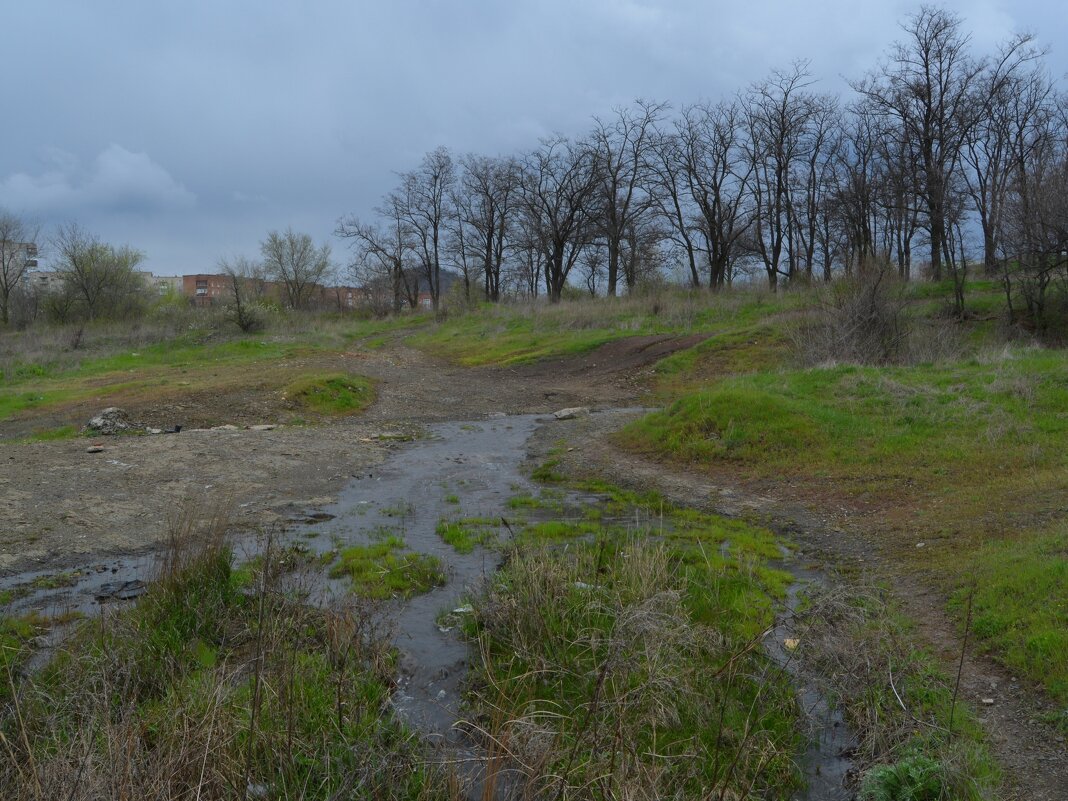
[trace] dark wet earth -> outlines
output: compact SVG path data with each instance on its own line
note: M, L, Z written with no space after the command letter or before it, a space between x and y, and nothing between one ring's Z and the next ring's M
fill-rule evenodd
M386 463L353 479L333 504L299 514L280 536L282 545L295 544L317 555L377 540L386 532L403 539L407 550L439 558L448 581L431 591L388 606L395 644L401 656L393 701L396 713L434 745L442 759L458 766L471 798L480 798L481 749L463 721L462 688L468 666L469 648L456 631L455 619L467 613L466 601L499 566L498 549L477 547L469 554L459 554L435 531L440 519L476 518L506 521L510 514L508 500L537 490L522 471L528 441L539 425L562 425L539 415L518 415L468 422L439 423L428 427L426 436L397 449ZM772 660L794 677L810 729L810 747L799 759L809 783L808 790L795 797L800 801L836 801L855 797L845 784L853 766L848 757L853 740L839 713L805 681L786 642L794 637L793 618L804 585L823 582L822 574L787 557L779 566L797 578L777 626L767 634L766 650ZM59 574L33 570L0 578L0 593L9 593L8 614L21 614L32 610L50 618L67 619L74 613L94 615L104 606L131 601L140 595L157 570L155 556L147 554L85 565ZM348 589L345 580L325 580L316 592L321 603ZM263 547L260 539L249 537L234 544L237 553L247 558ZM40 644L47 650L63 633L57 626ZM574 496L567 504L597 502L590 496Z

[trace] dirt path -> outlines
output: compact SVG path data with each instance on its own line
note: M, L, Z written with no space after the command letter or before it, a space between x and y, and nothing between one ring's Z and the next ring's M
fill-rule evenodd
M853 517L842 507L813 508L777 494L724 479L715 479L626 453L613 446L607 437L635 415L624 413L605 413L540 429L531 445L530 458L536 463L554 454L564 474L608 477L614 483L636 489L655 488L675 502L733 516L755 516L814 554L888 582L928 645L953 675L963 647L956 625L945 613L946 596L914 574L904 572L893 558L882 553L877 539L866 537L863 516ZM988 733L997 759L1007 773L1007 801L1065 801L1068 797L1068 752L1064 737L1039 721L1039 715L1052 709L1050 701L989 659L970 651L965 656L960 695L972 705ZM560 440L568 442L561 455Z
M398 439L418 435L422 423L480 418L499 413L547 413L566 405L631 405L639 390L640 371L671 350L691 344L690 338L638 337L623 345L615 343L584 358L544 362L512 369L467 369L453 366L396 342L382 349L337 354L331 364L315 363L320 368L351 371L374 378L379 399L365 415L311 426L281 426L269 431L245 429L252 424L277 424L294 414L282 401L255 387L220 394L194 393L149 404L136 401L123 405L135 421L151 426L185 426L178 435L99 437L103 452L89 454L85 438L0 446L0 572L47 567L59 570L94 557L141 552L163 541L169 521L186 501L205 506L225 502L235 509L238 524L265 525L330 502L350 479L374 468ZM0 423L0 439L21 435L42 419L50 425L81 423L112 400L106 397L94 402ZM237 429L200 428L221 425Z
M400 437L417 435L425 422L479 419L501 413L547 413L564 406L623 407L639 405L653 363L671 351L694 343L694 338L638 337L611 343L585 356L514 368L460 369L395 342L379 350L339 354L333 367L373 377L377 383L379 401L363 416L315 426L283 426L267 431L245 430L245 425L286 420L280 400L246 393L188 396L160 405L128 408L133 416L151 424L238 425L237 430L183 430L180 434L102 438L104 452L88 454L86 439L0 446L0 574L26 569L56 569L106 555L145 552L164 539L167 522L188 498L201 505L227 501L240 522L253 526L300 516L301 510L328 504L351 479L374 471ZM655 486L676 501L733 515L759 515L806 548L890 580L931 646L950 664L960 655L960 642L939 592L880 552L879 543L865 538L865 510L823 502L817 509L787 497L786 488L740 484L674 469L618 451L605 438L625 421L621 414L598 414L576 421L545 426L531 443L531 458L539 462L564 437L574 449L563 456L563 468L577 474L594 473L636 488ZM1062 801L1068 797L1068 756L1062 739L1036 720L1044 701L990 661L970 654L966 660L963 693L980 711L1000 760L1010 775L1013 800ZM27 420L0 423L0 439L26 428ZM66 411L82 421L107 402ZM982 698L994 698L994 705L981 705Z

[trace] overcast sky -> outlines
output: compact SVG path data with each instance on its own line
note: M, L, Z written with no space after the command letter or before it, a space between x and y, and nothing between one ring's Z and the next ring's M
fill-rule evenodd
M186 0L180 3L30 0L5 4L0 62L3 96L0 141L0 207L33 216L47 227L73 219L110 242L131 244L148 254L148 268L162 274L210 271L220 255L255 254L266 231L291 225L327 242L339 215L355 212L366 216L395 179L393 172L413 167L424 152L443 144L456 152L511 153L550 133L582 134L592 116L639 97L679 104L728 95L798 57L809 58L822 91L848 91L844 79L862 76L900 32L896 24L919 5L888 0L750 0L375 0L306 0ZM1057 77L1068 71L1068 54L1058 41L1068 29L1068 4L1061 0L952 0L946 6L963 16L977 46L987 50L1014 31L1030 30L1051 48L1047 63ZM345 259L344 244L333 242L338 261Z

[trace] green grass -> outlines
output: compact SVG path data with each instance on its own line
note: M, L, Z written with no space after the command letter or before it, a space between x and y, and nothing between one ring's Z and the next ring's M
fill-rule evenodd
M906 482L915 482L928 491L950 491L964 482L1004 485L1006 474L1063 469L1068 463L1068 452L1056 446L1068 433L1068 420L1061 412L1068 402L1068 356L1058 351L1016 351L987 362L976 359L952 365L891 368L838 367L757 374L728 378L707 389L682 396L663 412L653 413L630 425L621 437L625 443L640 450L695 463L728 463L756 475L806 474L858 483L867 491L894 493Z
M630 336L656 334L718 333L751 326L756 322L796 307L801 294L776 296L763 292L739 292L727 295L665 291L646 297L639 296L608 301L598 300L573 301L548 307L543 304L484 305L470 312L454 316L410 337L412 344L466 366L523 364L551 358L579 355L612 341Z
M344 549L339 553L337 562L331 569L331 576L336 578L347 577L351 579L353 592L360 597L372 599L405 598L428 591L434 587L444 585L446 578L442 570L440 560L432 556L402 551L406 544L401 539L391 536L366 546L354 546Z
M968 560L966 572L971 581L954 596L954 605L960 617L964 617L968 597L973 591L972 632L979 643L1012 671L1045 686L1053 699L1068 706L1068 528L1062 524L1051 532L1022 536L988 544Z
M9 346L7 359L0 364L0 421L19 414L34 413L91 400L102 403L220 388L263 386L274 391L299 377L300 365L310 362L332 365L366 338L378 334L397 334L425 324L427 319L419 315L363 321L343 316L324 315L317 317L294 316L281 322L279 330L254 336L212 330L209 320L192 322L196 330L157 342L133 344L142 336L135 324L117 332L87 327L84 348L75 352L59 345L51 351L45 349L31 362L19 361L17 344ZM148 329L143 336L160 335ZM345 412L328 408L325 413Z
M436 533L459 553L464 554L470 553L477 547L492 547L496 544L498 537L499 520L494 518L469 517L458 519L440 519L436 527Z
M35 614L13 617L0 613L0 676L4 677L0 684L0 703L5 702L10 696L11 685L8 679L33 652L32 639L45 630L44 621ZM0 599L0 606L10 603L10 598L6 600Z
M290 383L284 390L285 396L302 408L321 415L348 415L360 413L373 403L375 395L371 380L362 376L337 373L304 376Z
M885 587L873 587L848 599L818 590L800 618L800 652L829 697L838 700L857 740L856 761L866 771L861 782L861 798L871 801L906 799L953 799L961 801L983 801L996 797L1001 775L991 753L984 730L964 698L954 699L954 677L929 650L916 646L915 625L905 617Z
M31 435L23 439L22 442L47 442L64 440L74 438L80 435L79 429L72 425L67 425L59 427L34 431Z
M1030 536L1048 528L1048 521L1062 519L1068 493L1068 352L1017 348L945 365L881 368L846 366L733 376L684 395L665 409L633 422L618 437L624 447L712 471L727 470L741 478L787 480L805 496L819 503L829 492L875 505L882 513L874 522L890 551L957 586L962 577L982 575L976 631L981 640L1003 663L1043 683L1055 697L1064 698L1068 688L1068 645L1064 605L1040 600L1068 596L1068 557L1062 535Z
M0 730L10 757L0 762L0 794L4 797L65 797L75 785L88 797L186 797L191 791L206 798L245 797L247 787L267 787L279 797L321 799L348 796L355 781L369 797L388 799L449 799L448 778L431 766L415 737L383 709L387 706L395 667L388 643L376 638L361 617L341 611L309 608L262 584L276 574L276 566L259 566L250 581L234 574L228 549L212 549L192 559L150 589L137 605L109 613L106 625L87 620L52 661L33 676L17 677L20 706L0 704ZM7 629L0 629L0 643L8 643Z
M759 649L749 647L772 620L773 597L782 585L766 586L747 560L725 560L698 545L702 534L667 542L583 523L551 522L539 525L543 535L519 545L486 595L474 601L475 614L466 624L469 635L478 639L483 660L476 673L473 700L491 734L507 742L533 726L540 730L539 752L547 764L527 780L535 787L546 781L566 798L584 797L579 789L595 782L605 797L671 788L676 797L706 797L707 792L724 789L727 797L785 797L801 783L793 758L800 746L796 698L785 676L769 666Z
M561 498L555 493L543 490L538 495L520 494L510 497L507 502L508 508L516 511L541 509L555 511L562 511L563 505Z

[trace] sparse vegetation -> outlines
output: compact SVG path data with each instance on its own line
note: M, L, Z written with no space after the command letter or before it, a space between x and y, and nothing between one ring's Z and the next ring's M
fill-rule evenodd
M373 385L368 379L361 376L341 374L328 374L301 377L288 385L284 391L285 396L299 407L315 413L327 415L341 415L360 413L373 403L374 397Z
M679 797L700 797L716 789L731 797L781 795L800 783L792 756L799 747L796 702L788 680L754 647L771 619L771 598L781 592L781 580L741 555L724 560L713 545L719 534L704 526L710 519L680 520L679 538L660 544L643 532L614 531L589 523L547 522L532 528L484 597L477 599L469 634L477 640L482 662L475 679L475 708L499 752L501 767L518 770L535 793L562 798L587 798L591 784L600 798L621 792L655 795L669 785ZM545 543L568 541L566 550Z
M439 560L431 556L404 551L405 544L399 537L390 536L365 546L354 546L343 549L338 555L336 564L331 568L331 576L351 578L353 591L357 596L370 599L405 598L425 592L446 582Z
M393 667L391 651L373 615L352 605L320 609L305 606L277 581L281 571L270 564L270 546L258 569L235 574L229 549L199 524L195 530L212 537L198 544L174 542L161 579L136 606L83 624L41 672L20 678L5 670L17 696L0 696L0 728L10 758L0 761L0 793L8 799L140 797L226 799L264 794L311 799L356 792L360 798L455 799L446 773L427 764L420 742L384 711ZM7 666L11 637L25 638L25 631L10 635L5 623L2 652Z
M493 547L497 542L500 520L489 518L468 517L454 520L444 519L440 520L436 527L436 533L459 553L471 553L475 547Z

